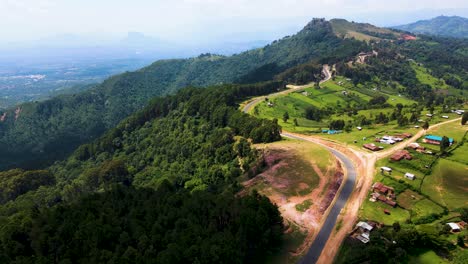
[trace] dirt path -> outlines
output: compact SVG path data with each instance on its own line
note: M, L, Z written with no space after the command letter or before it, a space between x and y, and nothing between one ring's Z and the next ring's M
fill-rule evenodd
M354 189L345 206L342 210L336 222L341 222L342 226L338 232L333 232L327 241L321 254L316 263L332 263L337 253L342 242L354 227L354 223L358 220L359 209L366 198L373 181L375 166L378 159L384 158L396 151L406 147L433 129L442 125L460 120L462 118L457 118L430 126L428 130L421 130L412 137L404 142L398 144L391 148L379 153L368 153L362 150L357 150L346 146L338 142L334 142L314 136L307 136L284 131L284 134L292 135L339 151L352 161L356 169L357 177ZM243 111L247 113L253 107L265 98L265 96L253 100L244 107ZM290 90L284 91L279 93L273 94L273 96L285 94L304 88L308 86L297 86L289 85ZM328 65L324 65L324 72L325 78L321 83L325 82L331 79Z
M293 92L299 91L308 87L314 86L314 82L304 85L287 85L285 86L289 89L274 93L267 96L262 96L254 98L246 102L246 103L242 108L242 112L247 113L249 113L251 109L257 105L259 103L265 100L265 98L270 97L274 97L282 95L286 95ZM324 74L324 79L319 82L321 84L331 79L330 67L327 65L323 65L322 73Z

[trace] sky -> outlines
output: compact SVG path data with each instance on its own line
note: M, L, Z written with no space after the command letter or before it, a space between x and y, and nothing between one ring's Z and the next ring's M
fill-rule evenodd
M125 36L128 31L142 32L146 35L161 39L173 41L194 41L211 40L220 38L246 40L258 40L276 38L300 29L314 17L324 17L328 19L338 17L363 22L368 22L381 26L398 25L443 14L468 16L468 0L391 0L276 0L130 0L0 0L0 41L4 43L28 42L69 34L84 36L95 40L102 41Z

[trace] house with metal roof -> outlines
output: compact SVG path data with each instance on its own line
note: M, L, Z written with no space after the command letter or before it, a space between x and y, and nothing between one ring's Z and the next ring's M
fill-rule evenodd
M440 145L443 137L434 135L427 135L423 140L423 142L430 144L436 145ZM449 138L449 143L451 146L454 142L453 138Z

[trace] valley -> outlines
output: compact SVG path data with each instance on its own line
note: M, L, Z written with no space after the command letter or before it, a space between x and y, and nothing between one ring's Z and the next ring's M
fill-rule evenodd
M358 219L365 219L388 225L398 222L421 221L429 216L442 216L448 212L446 207L440 206L431 199L439 200L435 193L457 202L457 206L447 209L454 213L461 207L467 206L466 202L460 205L458 201L466 201L465 192L452 190L444 193L440 183L436 185L431 180L450 175L456 175L461 186L466 186L467 179L464 175L467 168L463 165L451 172L441 172L437 164L444 163L443 159L435 163L429 161L437 176L431 176L429 172L424 172L407 169L399 169L397 165L386 162L389 156L421 140L426 134L437 133L455 137L462 147L467 129L453 124L461 120L457 114L451 113L444 114L444 118L430 114L430 118L425 120L431 122L430 128L422 129L418 126L403 125L399 122L374 126L357 123L359 129L351 128L345 132L323 134L322 127L327 127L326 123L310 121L304 118L304 110L308 107L326 108L336 102L335 108L340 106L340 102L350 104L346 97L352 93L354 100L363 100L368 102L371 97L352 90L355 86L343 85L347 80L342 77L335 77L331 81L330 67L325 65L323 71L324 80L319 83L300 86L288 85L287 90L253 99L241 104L242 111L264 118L275 118L283 128L282 136L288 140L288 138L310 141L329 148L347 162L346 172L351 173L354 180L355 166L358 173L356 184L353 179L348 185L345 194L337 193L335 199L351 196L350 200L340 200L341 206L347 205L345 209L336 211L331 215L325 215L327 224L320 227L319 235L312 240L304 239L305 243L309 243L310 251L304 256L300 263L329 263L329 259L346 259L339 250L341 244L348 236ZM410 188L396 198L400 208L385 207L367 201L368 192L373 182L382 182L391 186L395 184L378 174L379 168L389 166L401 175L407 173L425 174L423 178L412 181ZM376 144L383 150L373 153L361 147L373 139L381 137L385 134L408 134L410 138L394 146L383 144ZM398 94L398 96L388 97L384 100L390 99L387 112L379 106L378 111L390 114L398 104L400 114L402 109L417 103ZM409 195L415 199L416 193L405 195L416 187L423 196L417 200L417 206L406 205ZM430 191L422 186L425 179L427 183L423 186L436 186L437 190ZM363 114L364 110L353 114L372 119L372 115ZM412 163L420 164L424 168L428 163L413 159ZM335 150L347 150L348 158ZM310 233L316 233L317 227L309 227ZM354 121L351 114L344 120L350 122ZM391 218L382 212L391 210ZM402 175L392 180L402 182ZM331 119L339 118L344 115L332 115ZM291 220L291 217L283 213L285 218ZM272 199L272 193L264 194ZM290 171L289 177L296 178ZM374 90L374 98L379 94ZM406 119L411 119L408 112ZM448 193L455 196L448 198ZM438 151L432 147L433 153ZM336 98L330 98L331 94ZM316 158L311 154L310 158ZM296 206L302 206L298 202ZM434 160L438 160L438 155Z
M193 58L159 60L141 69L112 76L99 83L70 94L61 94L48 99L24 103L0 111L0 263L9 263L356 263L425 263L430 259L439 263L465 264L468 237L467 156L468 89L467 40L422 35L341 19L314 18L295 34L281 38L265 46L229 56L205 53ZM41 82L46 77L21 75Z

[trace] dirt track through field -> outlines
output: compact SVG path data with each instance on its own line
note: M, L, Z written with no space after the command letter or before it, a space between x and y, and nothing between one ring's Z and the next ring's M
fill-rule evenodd
M326 228L329 235L320 237L319 245L319 249L311 249L313 252L312 257L307 255L304 263L332 263L337 253L342 242L352 229L358 218L359 209L361 205L366 198L373 181L376 161L386 157L396 151L404 148L424 135L429 131L435 128L445 124L461 120L461 118L457 118L430 126L428 130L421 130L409 139L404 142L398 144L391 148L379 153L369 153L362 150L356 150L348 147L343 144L326 140L322 138L292 133L284 131L282 135L295 138L309 141L330 148L332 152L337 151L344 155L340 158L347 160L347 177L349 177L349 170L355 170L356 176L353 190L351 189L350 196L346 198L345 204L338 216L331 220L332 224L331 230L329 222L327 225L321 224L319 233ZM250 109L263 100L266 96L254 99L243 107L242 111L248 113ZM290 85L288 90L274 94L270 96L282 95L302 89L308 86L294 86ZM324 66L324 74L326 78L322 81L328 81L331 77L328 66ZM340 230L336 232L332 232L337 221L342 223ZM330 209L324 217L329 218ZM316 239L312 242L313 248ZM336 194L340 196L341 192ZM325 242L322 240L326 238Z

